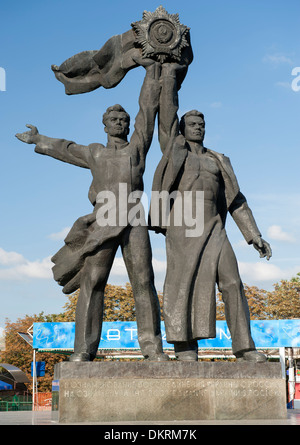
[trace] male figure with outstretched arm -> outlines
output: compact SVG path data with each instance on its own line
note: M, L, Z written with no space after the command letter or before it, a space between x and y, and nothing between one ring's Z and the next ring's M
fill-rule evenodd
M101 227L97 221L97 214L104 202L96 199L100 192L114 193L118 202L119 184L126 185L127 193L143 190L143 176L146 156L152 140L155 118L158 110L160 89L159 78L160 63L147 59L140 62L146 67L146 74L139 98L140 108L135 121L135 129L129 142L129 116L120 105L109 107L103 117L104 129L107 134L107 146L97 143L84 146L62 139L55 139L40 135L35 127L29 125L30 131L15 135L23 142L36 144L35 151L68 163L91 170L93 179L89 192L89 198L93 206L93 212L78 219L71 229L62 248L52 259L54 277L63 288L63 292L68 294L80 288L80 292L76 310L75 337L74 354L70 357L70 361L92 361L96 355L100 339L103 316L104 291L117 249L121 247L124 260L132 287L135 301L138 337L142 353L146 359L158 361L168 360L168 356L163 353L160 325L160 308L154 284L154 277L152 265L152 255L147 226L143 224L133 226L129 223L120 225L118 221L128 217L128 212L124 215L116 214L116 224L112 226L108 224ZM114 211L118 213L120 205L116 205ZM125 212L131 211L129 205Z

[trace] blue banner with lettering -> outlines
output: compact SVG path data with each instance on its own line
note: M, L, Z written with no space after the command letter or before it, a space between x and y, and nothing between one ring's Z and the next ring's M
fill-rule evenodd
M254 341L257 348L299 347L300 347L300 319L287 319L283 320L251 320L251 330ZM58 322L52 323L47 322L43 323L34 323L33 328L33 348L47 350L72 350L74 346L75 328L75 323L71 322ZM102 329L101 340L99 345L99 349L139 349L136 322L104 322ZM229 330L225 321L217 321L216 326L216 338L212 339L200 340L198 343L200 348L208 349L213 348L231 348L231 339ZM168 344L165 339L165 330L163 321L161 327L164 348L172 348L172 345Z

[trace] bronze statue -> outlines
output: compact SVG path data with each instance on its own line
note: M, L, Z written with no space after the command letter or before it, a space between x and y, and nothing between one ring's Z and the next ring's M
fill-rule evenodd
M154 176L153 191L182 192L204 191L203 215L204 219L203 233L199 236L186 236L187 225L174 223L174 210L176 206L176 199L170 210L169 226L163 224L161 211L154 224L152 212L150 216L153 229L166 235L167 268L163 294L164 298L163 307L167 341L174 344L175 354L179 360L198 360L198 340L216 337L216 309L215 286L217 282L225 304L226 319L231 334L233 353L240 359L259 362L266 361L265 356L257 351L251 336L249 311L238 269L237 261L225 231L226 214L230 213L241 231L248 244L252 244L259 252L261 257L271 258L271 249L268 243L262 239L245 197L240 190L228 157L206 148L203 144L205 132L204 115L196 110L186 113L179 122L177 115L178 101L177 72L183 69L182 65L169 63L169 70L165 67L160 100L159 129L160 142L163 155Z
M107 191L119 199L119 184L126 185L127 197L130 193L143 190L143 177L146 156L151 144L159 101L160 86L157 79L159 63L147 58L138 62L145 65L146 73L139 100L140 108L135 121L135 129L129 142L127 137L129 133L129 116L120 105L110 107L103 116L103 121L107 135L107 146L97 143L83 146L67 140L50 138L39 134L36 127L28 125L31 131L16 135L21 141L36 145L35 151L78 166L90 169L93 179L89 192L89 198L94 208L92 213L77 219L65 240L65 246L52 258L54 278L63 288L63 292L68 294L80 288L80 292L76 310L75 337L74 354L70 357L70 361L89 361L95 358L100 339L103 315L104 291L117 249L121 247L124 260L132 287L135 303L138 333L138 338L142 353L146 359L159 361L168 359L167 355L163 353L160 324L160 307L154 284L151 247L146 223L133 226L128 219L130 203L127 208L116 206L113 210L117 212L115 225L99 226L99 212L105 203L99 200L99 193Z
M102 118L108 138L107 147L98 143L82 146L67 140L50 138L39 134L35 126L28 125L31 131L15 135L23 142L36 144L36 152L91 170L93 179L89 192L89 198L94 208L92 213L77 219L65 240L65 244L52 260L54 277L66 294L81 288L76 311L76 325L73 361L88 361L94 359L99 343L102 323L104 291L117 249L121 247L135 299L139 343L145 359L161 361L168 360L168 356L163 353L160 326L160 309L154 283L151 249L146 221L142 215L137 225L129 216L134 203L128 196L142 192L146 156L151 144L156 116L159 122L159 139L163 155L154 175L153 193L173 195L167 225L161 207L151 202L150 229L166 234L167 270L164 288L164 318L168 342L173 344L178 360L198 360L198 339L215 337L216 306L215 287L217 282L223 297L227 322L232 338L233 352L238 359L257 362L265 362L265 356L256 350L251 334L249 311L235 256L225 231L226 214L231 214L248 243L253 245L263 257L271 258L271 247L262 238L246 200L240 190L228 157L204 147L205 123L203 114L195 110L185 114L179 123L178 115L178 93L193 57L188 28L180 23L178 14L169 14L161 7L152 13L145 11L141 21L132 23L132 29L108 40L99 51L85 51L72 57L59 66L52 66L56 78L64 84L66 94L79 94L92 91L99 87L112 88L119 84L128 71L138 66L145 66L146 74L139 98L140 108L135 121L135 130L129 142L129 116L120 105L110 107ZM179 197L187 193L192 197L199 192L204 196L201 209L202 227L201 233L188 231L185 219L178 223L175 212ZM121 187L125 188L125 200L129 206L122 206ZM192 202L191 210L197 212L197 201ZM103 214L112 212L114 217L105 219ZM113 204L104 202L111 196Z
M77 219L65 240L65 245L52 257L54 278L63 288L63 292L68 294L80 288L80 292L76 310L75 337L74 353L70 361L89 361L94 359L99 345L103 315L104 291L117 249L121 247L124 260L132 287L135 303L139 343L145 359L160 361L168 360L168 356L163 353L160 324L160 308L154 284L154 275L152 265L152 255L147 225L143 214L136 225L131 219L132 201L129 197L142 191L146 156L151 144L156 116L158 112L160 89L160 76L162 63L169 60L184 61L186 69L179 71L178 86L182 83L193 57L190 45L188 28L180 24L178 14L169 14L160 6L154 13L144 12L142 21L132 23L132 29L109 39L99 51L85 51L72 57L59 66L51 65L56 78L64 84L66 94L79 94L92 91L99 87L112 88L119 84L128 71L139 66L145 66L146 74L139 98L140 109L135 120L135 130L129 142L129 116L120 105L110 107L102 117L108 142L106 147L98 143L82 146L67 140L50 138L39 134L36 127L28 125L31 131L15 135L23 142L36 144L35 152L91 170L93 179L89 192L89 198L94 208L92 213ZM114 216L109 220L104 218L105 211ZM105 204L105 197L113 197L112 203ZM127 206L123 205L125 187Z

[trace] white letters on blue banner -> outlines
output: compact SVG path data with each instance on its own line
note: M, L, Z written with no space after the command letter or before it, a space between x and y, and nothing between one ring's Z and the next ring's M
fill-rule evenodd
M254 341L257 348L299 347L300 347L300 319L287 319L283 320L251 320L251 330ZM54 323L34 323L33 332L33 348L54 350L61 349L68 349L72 350L74 346L75 330L75 323L71 322L58 322ZM118 349L127 350L139 349L136 322L104 322L102 329L101 340L99 345L99 349ZM212 348L231 348L231 339L229 330L225 321L217 321L216 326L216 338L212 339L206 339L198 341L199 348L209 349ZM172 348L172 346L166 342L164 324L162 321L161 328L164 348Z

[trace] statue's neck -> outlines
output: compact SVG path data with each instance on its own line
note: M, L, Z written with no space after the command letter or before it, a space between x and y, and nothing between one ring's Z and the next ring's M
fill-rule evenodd
M194 142L192 141L188 141L188 143L192 152L197 154L201 154L205 152L205 147L204 149L203 143Z
M112 136L108 135L107 140L108 144L111 145L121 145L127 143L128 141L126 136L122 137Z

